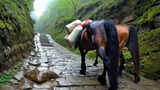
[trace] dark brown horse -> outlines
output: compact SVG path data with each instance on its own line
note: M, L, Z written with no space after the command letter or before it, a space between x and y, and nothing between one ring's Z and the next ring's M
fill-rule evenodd
M135 27L127 25L116 25L117 32L119 41L120 55L120 59L121 63L120 65L119 72L120 76L122 75L122 71L125 67L124 66L125 61L123 56L122 51L123 47L125 47L126 46L129 50L131 53L133 57L134 67L136 73L135 76L135 80L136 84L139 80L139 79L138 77L137 79L137 74L139 78L139 66L140 66L139 63L139 55L138 44L137 31ZM96 59L94 63L94 67L95 66L98 64L98 60L97 57L98 59L98 54L96 54ZM87 38L84 36L83 34L83 38Z
M81 67L81 74L85 74L86 72L85 56L88 51L93 50L97 50L97 55L95 65L99 62L97 62L97 58L99 55L102 59L104 63L104 71L101 77L99 77L99 82L100 80L102 84L105 84L105 81L103 81L105 77L104 77L105 75L106 67L109 69L107 66L107 61L113 64L114 65L110 65L111 66L110 70L114 66L116 69L118 60L113 60L112 62L112 59L118 59L114 57L118 57L119 54L116 56L113 52L117 53L122 51L122 47L123 48L125 44L131 52L134 60L135 70L136 71L135 76L135 82L137 82L140 80L139 75L139 70L138 47L137 32L135 28L131 26L119 25L114 26L114 23L102 20L103 21L95 21L91 23L92 24L86 27L79 35L76 41L76 47L78 47L81 53L82 60ZM112 79L117 76L115 75L117 71L115 70L113 74L112 72L112 76L110 76L111 72L109 72L111 87L112 87L114 81L115 84L117 79L116 77L112 83L111 80ZM124 67L124 59L122 54L120 55L121 59L120 72L121 73ZM117 49L118 47L115 47L116 38L118 35L119 46L120 49L114 51L113 47L114 48ZM115 31L117 36L115 36L111 32ZM113 40L112 35L114 36L115 41ZM115 27L116 29L113 28ZM116 31L117 28L117 33ZM116 51L118 52L115 52ZM108 60L109 59L111 60ZM116 87L116 84L115 85Z
M92 47L96 49L98 51L98 55L100 56L103 61L104 66L104 70L101 76L98 77L98 82L99 80L101 84L106 84L106 70L108 70L108 73L110 85L109 90L117 90L118 86L118 68L119 50L119 42L118 40L116 28L114 23L112 22L114 21L99 20L101 21L94 21L89 25L85 26L86 28L88 38L91 43L92 44L88 45L89 44L85 45L88 46L92 45ZM81 71L79 71L83 74L85 74L86 70L85 57L86 52L87 54L87 50L85 50L81 47L79 47L82 57L81 67ZM81 44L83 43L78 43ZM83 44L85 44L84 42Z

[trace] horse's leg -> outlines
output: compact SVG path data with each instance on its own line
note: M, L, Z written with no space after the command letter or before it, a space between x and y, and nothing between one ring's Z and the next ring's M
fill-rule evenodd
M103 72L101 76L98 76L98 80L102 85L106 85L106 71L107 67L109 69L108 67L110 66L110 61L108 57L106 55L105 51L103 47L100 47L98 50L99 55L103 61L104 68Z
M119 75L122 76L122 72L124 68L125 70L124 65L125 61L122 50L124 46L126 41L128 41L126 40L128 39L123 37L121 41L119 42L119 46L120 60L120 64L119 71ZM126 35L126 37L127 37L127 36Z
M117 90L118 88L118 58L110 56L111 57L112 57L110 61L111 61L110 68L108 70L108 74L110 86L108 90ZM108 53L110 53L109 51ZM118 56L117 55L117 57L118 57Z
M130 33L128 42L126 46L127 46L129 51L131 52L134 64L135 74L134 73L135 78L134 82L137 83L140 81L140 68L139 53L138 38L137 33L137 29L136 28L131 26L129 30L129 34Z
M83 49L80 49L81 57L81 67L80 74L81 74L85 75L86 73L86 69L85 56L87 52L88 51L84 51Z
M98 80L102 85L106 85L106 69L104 65L104 69L102 75L100 75L98 76Z
M134 78L135 76L134 82L137 83L140 81L140 67L139 56L138 49L135 49L135 46L131 45L129 46L128 47L128 48L132 55L133 59L134 67L135 71Z
M98 52L96 50L96 59L93 65L96 66L97 66L98 62Z
M109 70L108 69L108 74L110 85L110 86L108 90L117 90L118 86L118 65L117 67L117 71L115 67L113 68L115 69Z
M101 57L102 58L104 66L104 70L101 76L98 77L98 81L103 85L107 84L106 83L106 71L108 68L108 74L110 86L109 90L117 90L118 86L118 80L117 82L118 78L118 61L114 62L115 63L111 62L111 60L106 54L104 48L100 47L98 50L100 58Z
M137 53L132 49L130 50L133 58L133 60L135 72L134 76L135 78L134 82L137 83L140 81L140 71L139 70L140 66L139 68L140 65L138 57L139 57Z
M119 75L122 76L122 72L125 68L124 65L125 61L122 51L120 54L120 66L119 71Z

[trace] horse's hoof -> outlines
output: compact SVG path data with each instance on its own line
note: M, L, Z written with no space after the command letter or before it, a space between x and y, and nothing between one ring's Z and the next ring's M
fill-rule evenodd
M103 85L106 85L106 79L103 77L99 75L98 77L98 81Z
M95 64L94 62L93 66L97 66L96 62Z
M119 71L119 76L122 77L122 71Z
M86 75L86 71L84 70L80 70L80 74L85 75Z
M140 82L140 78L139 77L135 77L134 83L135 82L136 83Z
M118 72L120 77L122 77L123 71L124 70L126 69L124 67L120 67L119 72Z
M141 80L140 79L139 74L138 76L135 72L134 77L135 78L134 82L137 83Z
M110 87L109 86L108 90L117 90L117 89Z
M110 88L109 86L108 90L112 90L111 86Z

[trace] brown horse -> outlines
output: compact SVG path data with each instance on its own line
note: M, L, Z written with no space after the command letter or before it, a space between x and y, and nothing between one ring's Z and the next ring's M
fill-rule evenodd
M119 71L120 75L122 71L124 68L124 60L123 56L121 52L122 52L122 48L125 46L127 46L129 50L130 50L133 57L134 67L136 72L135 75L135 82L138 82L140 80L139 73L139 60L138 43L137 32L136 28L132 27L134 26L120 25L116 25L118 39L119 41L119 48L121 63ZM96 54L97 54L95 63L93 64L96 65L98 63L97 58L98 60L98 56L100 56L98 52L98 50L96 44L95 46L91 37L89 37L89 35L87 31L88 27L84 29L79 35L76 41L76 47L78 47L81 53L82 60L81 69L82 67L81 74L85 74L86 70L85 61L85 56L88 51L93 50L97 50ZM105 40L101 40L104 42L108 40L103 39ZM98 32L96 33L101 33L97 30L94 30ZM97 36L98 38L100 34L97 34ZM99 27L95 29L101 28L102 27ZM99 42L99 37L98 39L96 38ZM104 46L103 44L105 43L103 43L102 46ZM106 31L107 33L107 30Z
M90 45L89 46L88 42L86 46L96 49L98 52L98 54L101 58L103 60L104 68L102 75L98 77L98 82L99 80L102 85L106 84L106 70L108 70L108 74L110 85L109 90L117 90L118 86L118 68L119 50L119 42L118 40L116 28L114 22L110 20L106 21L107 20L101 20L99 21L94 21L90 24L85 26L86 30L85 31L87 32L88 40L90 41ZM81 64L81 69L80 73L83 74L85 74L86 70L85 57L86 52L87 54L87 50L82 48L83 47L79 47L81 54L82 59ZM82 42L78 42L76 46L78 45L79 46L80 44L85 45L85 43L82 44Z
M128 48L131 53L133 57L134 67L135 71L139 77L139 56L138 45L137 32L136 28L132 27L134 26L124 25L116 25L117 32L118 36L119 43L120 53L120 60L121 62L119 72L120 76L122 75L122 71L125 67L124 66L125 61L122 53L123 47L126 47L124 46L128 47ZM96 66L98 63L98 54L96 51L96 59L93 65ZM135 82L137 83L139 80L137 82L136 78L136 74L135 77ZM87 37L83 35L83 38L87 38ZM134 29L131 31L129 30ZM129 44L130 42L130 46Z

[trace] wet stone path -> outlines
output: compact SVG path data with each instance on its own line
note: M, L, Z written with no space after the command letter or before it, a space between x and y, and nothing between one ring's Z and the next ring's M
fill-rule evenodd
M34 38L35 44L35 51L37 52L31 52L30 56L24 60L24 64L21 72L19 72L16 76L15 75L11 81L11 85L15 88L9 89L6 90L107 90L107 85L105 86L100 85L100 84L97 80L97 76L101 74L103 69L103 65L99 63L97 67L96 67L92 65L93 63L94 62L90 60L86 60L87 68L87 74L85 75L79 75L81 59L80 56L75 54L63 47L58 44L54 41L52 39L50 35L41 34L37 33ZM142 82L138 84L134 84L131 78L129 78L125 75L119 79L119 90L160 90L160 85L152 81L148 80L142 78Z

